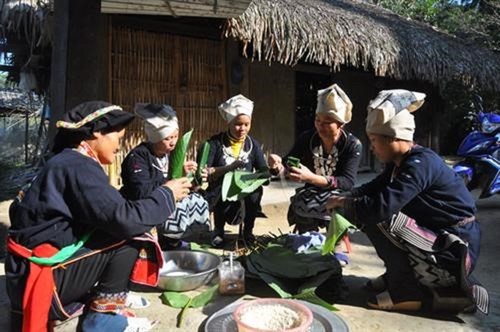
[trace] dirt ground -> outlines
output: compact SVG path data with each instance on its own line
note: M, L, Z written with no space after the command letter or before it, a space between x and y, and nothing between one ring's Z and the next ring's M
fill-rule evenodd
M497 256L500 251L500 200L499 196L477 201L479 211L478 218L481 222L483 233L481 255L474 275L488 289L491 301L490 313L487 317L479 313L454 315L423 312L414 314L392 313L368 309L365 304L367 294L360 288L368 279L383 273L384 269L373 248L363 233L357 232L351 235L351 240L353 251L350 255L351 262L343 270L344 277L350 291L348 299L343 303L335 304L341 310L336 313L345 320L351 331L500 331L500 284L497 280L500 276L500 261ZM160 291L148 290L140 293L153 303L148 309L136 310L137 315L160 321L154 331L204 331L204 325L209 316L236 300L240 297L219 297L212 303L201 309L190 309L185 316L182 328L175 328L178 311L162 304L159 298ZM268 218L257 218L255 234L277 233L279 229L284 232L289 231L286 216L288 198L293 191L293 187L283 185L278 182L270 185L265 191L263 202L263 211ZM9 303L5 291L5 278L2 259L0 267L0 331L9 331ZM247 279L247 296L265 297L276 296L274 292L260 281ZM0 226L8 224L7 212L8 202L1 202L0 207ZM55 331L75 331L75 323L59 326ZM234 237L238 231L236 227L227 227L226 230Z

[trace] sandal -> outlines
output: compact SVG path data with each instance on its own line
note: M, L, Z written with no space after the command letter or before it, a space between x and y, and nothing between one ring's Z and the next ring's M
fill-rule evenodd
M364 286L365 290L369 291L370 292L379 293L384 291L387 289L386 280L386 275L385 273L373 279L367 281L365 285Z
M419 311L422 306L422 301L418 300L403 301L395 303L393 302L391 297L388 291L383 292L378 294L373 298L368 301L367 305L371 308L388 311Z

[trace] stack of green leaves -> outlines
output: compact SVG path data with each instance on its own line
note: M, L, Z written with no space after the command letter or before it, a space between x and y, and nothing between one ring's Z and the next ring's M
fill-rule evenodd
M254 191L265 183L269 180L269 173L266 171L253 173L248 171L237 170L226 173L223 180L222 189L222 201L237 201L243 198Z
M174 150L170 153L171 175L171 179L177 179L183 176L184 163L186 158L186 154L189 144L193 132L193 128L191 130L185 133L182 138L177 143Z
M287 234L270 241L263 250L254 251L246 257L246 266L249 273L259 276L264 281L283 298L293 298L305 300L322 306L330 310L337 310L331 304L318 297L315 292L316 288L329 279L333 277L341 276L342 270L337 261L330 256L323 256L319 249L314 249L301 253L297 253L285 246Z

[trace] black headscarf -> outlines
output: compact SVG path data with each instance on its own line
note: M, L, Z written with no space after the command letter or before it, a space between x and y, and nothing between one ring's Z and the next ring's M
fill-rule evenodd
M82 103L75 107L64 115L62 120L57 122L58 131L55 137L53 151L54 153L58 153L65 148L74 148L83 140L92 138L94 132L108 133L115 131L119 131L125 127L134 119L134 115L128 112L123 111L121 107L104 101L90 101Z

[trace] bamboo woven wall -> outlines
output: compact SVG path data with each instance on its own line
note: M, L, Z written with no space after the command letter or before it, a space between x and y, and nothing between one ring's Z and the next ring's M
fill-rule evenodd
M172 105L179 119L181 134L194 127L189 153L190 158L194 157L196 145L226 127L218 114L216 106L227 98L225 51L225 42L140 30L122 27L112 27L111 39L110 73L111 77L110 92L112 102L122 106L125 110L133 112L135 104L139 102L163 103ZM123 148L114 165L108 170L111 181L114 185L120 185L120 164L127 152L141 142L144 138L142 121L136 119L128 128Z

